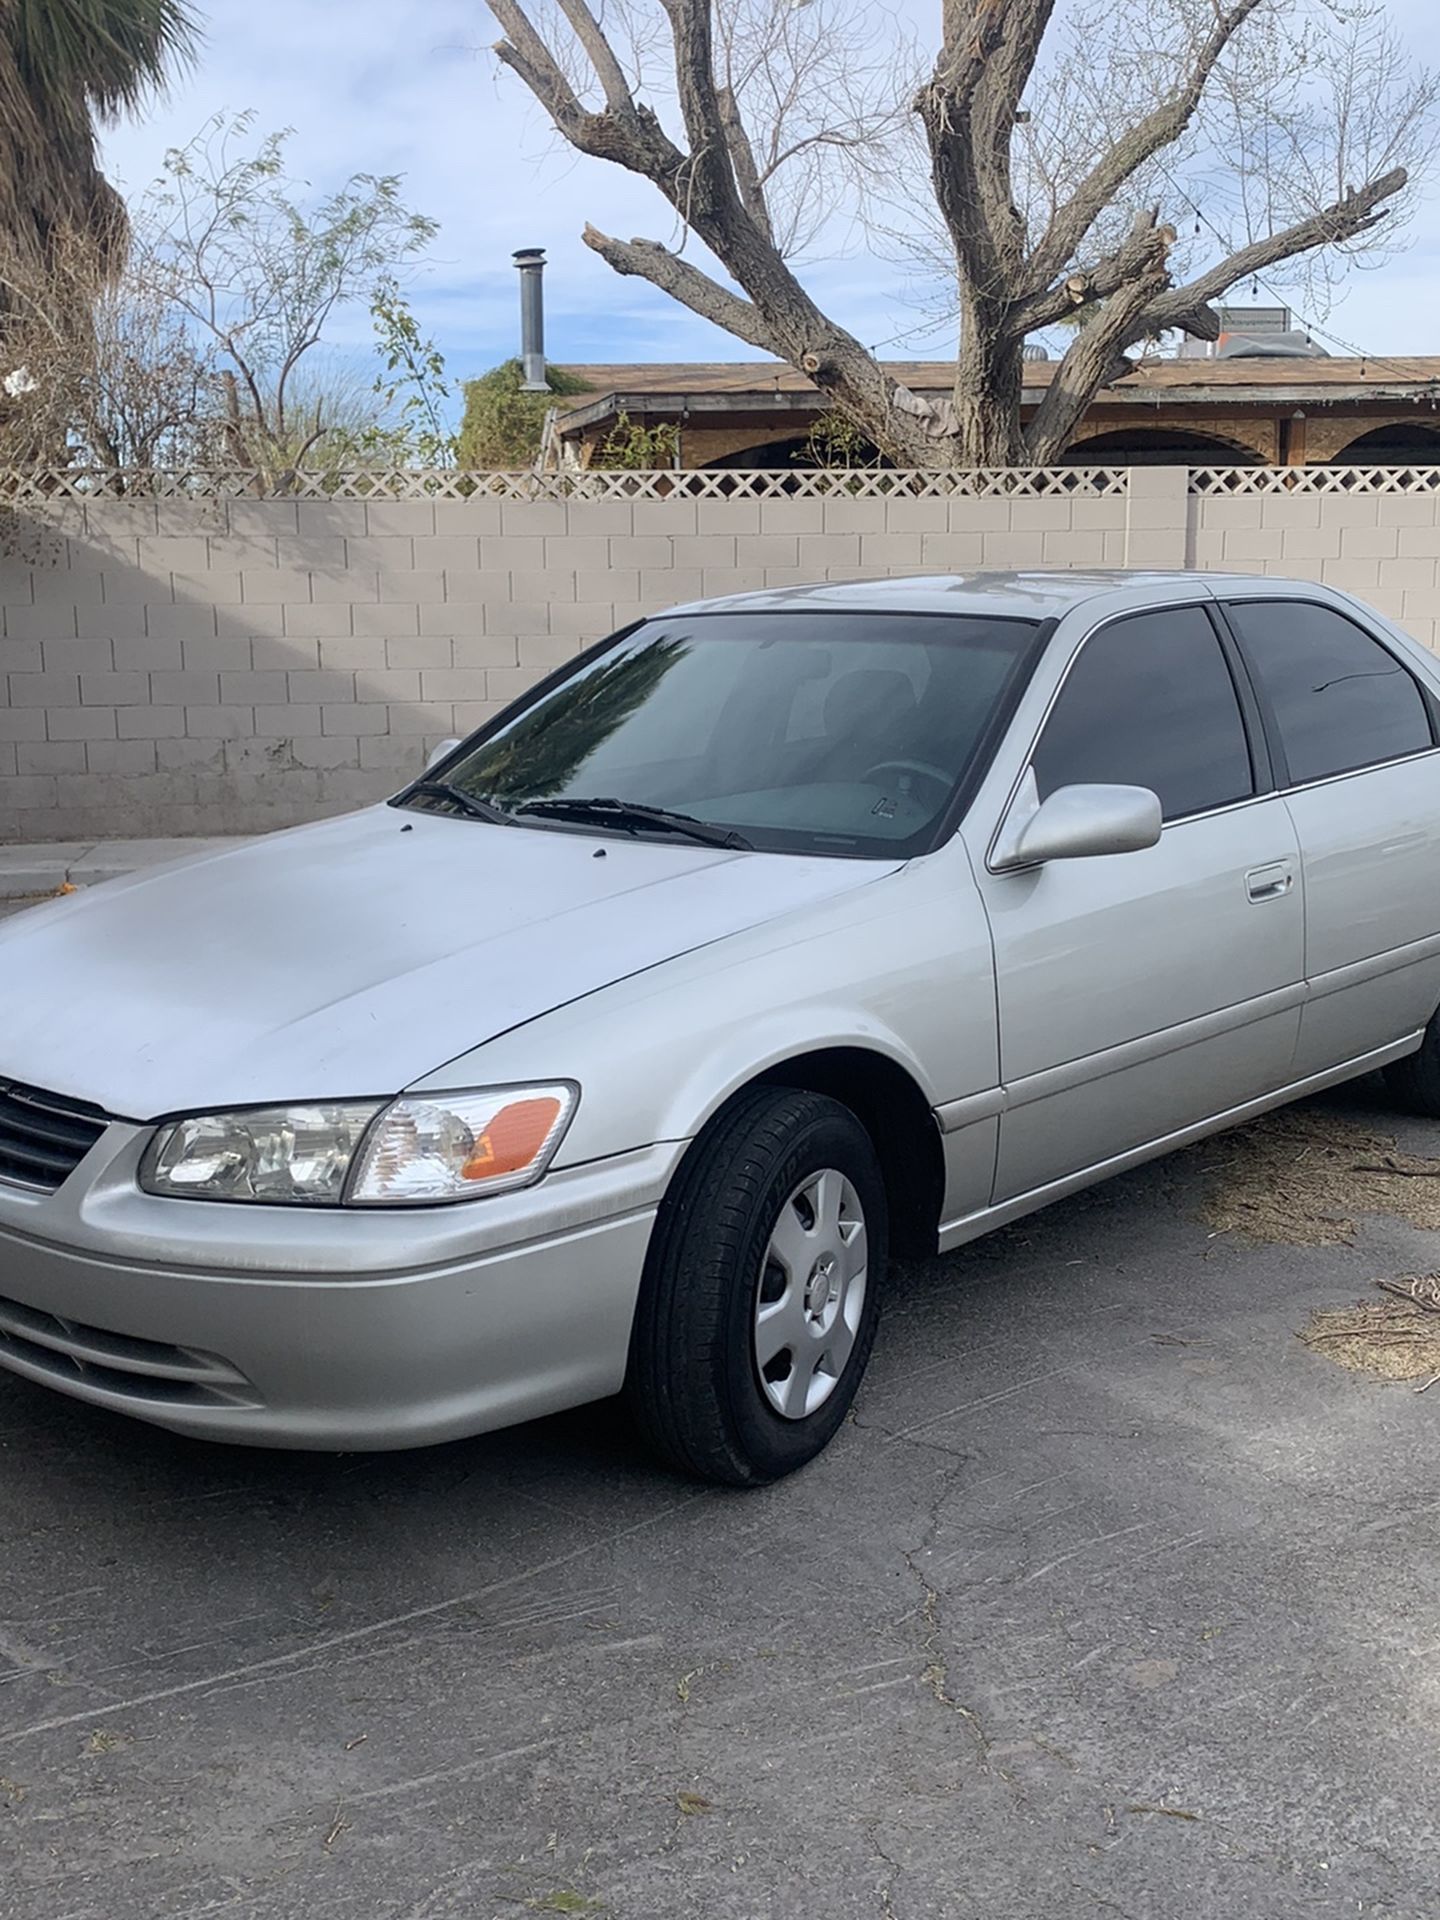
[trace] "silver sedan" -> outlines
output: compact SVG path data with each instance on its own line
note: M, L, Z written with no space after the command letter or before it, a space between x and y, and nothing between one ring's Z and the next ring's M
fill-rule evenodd
M946 1250L1120 1169L1321 1087L1381 1067L1406 1104L1440 1114L1440 674L1427 652L1343 595L1312 585L1232 576L1013 574L778 591L678 609L617 635L563 668L386 804L134 876L26 913L0 930L0 1364L90 1401L206 1438L313 1448L403 1447L473 1433L623 1391L650 1441L684 1470L736 1485L773 1479L815 1456L845 1417L872 1350L891 1252Z

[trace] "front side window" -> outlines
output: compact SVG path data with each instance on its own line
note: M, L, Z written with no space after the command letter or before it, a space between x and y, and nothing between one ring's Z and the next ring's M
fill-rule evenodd
M1114 783L1146 787L1158 795L1167 821L1246 798L1255 790L1246 734L1232 678L1217 636L1207 615L1200 608L1171 608L1125 618L1091 636L1074 663L1044 729L1033 762L1041 799L1069 784Z
M653 620L604 648L534 700L502 717L402 802L443 807L457 795L519 825L573 831L604 825L603 802L615 827L634 832L679 833L687 821L759 849L893 857L922 850L974 763L992 718L1022 673L1036 623L1021 619L835 611L676 614ZM641 819L636 807L669 813L670 822Z
M1226 610L1258 684L1268 697L1292 784L1317 780L1428 749L1434 742L1426 703L1413 677L1387 649L1344 615L1312 603L1266 600L1230 604Z

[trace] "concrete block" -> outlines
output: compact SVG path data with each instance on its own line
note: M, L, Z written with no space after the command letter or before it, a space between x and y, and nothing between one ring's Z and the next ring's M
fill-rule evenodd
M702 570L700 598L708 599L760 591L765 587L764 569L759 568L713 567ZM621 605L617 601L616 610L617 625L625 623Z
M1043 556L1042 535L1030 532L986 532L981 535L983 563L986 568L1009 569L1023 569L1041 565Z
M375 570L353 569L331 575L317 572L311 575L312 598L316 604L329 604L374 603L378 598L378 577Z
M1393 526L1376 525L1372 526L1346 526L1341 529L1341 557L1348 559L1361 559L1395 557L1399 551L1399 529Z
M137 555L139 567L157 574L170 574L176 571L201 572L209 568L209 552L207 539L203 535L175 536L142 536L138 542Z
M317 641L320 667L327 670L367 670L382 669L386 666L385 641L383 637L373 635L358 637L352 636L322 637Z
M1401 525L1396 529L1398 555L1405 557L1426 557L1440 552L1440 536L1433 525Z
M691 500L677 499L664 501L649 501L637 500L631 503L632 531L635 536L659 534L677 538L692 536L703 531L721 534L758 531L758 513L753 524L747 524L742 528L718 526L704 529L699 528L698 508L702 503ZM727 503L707 502L704 505L721 505Z
M515 570L538 574L547 571L545 539L537 536L514 537L510 536L489 536L480 538L478 565L484 571L503 576Z
M1340 530L1337 525L1321 526L1317 523L1314 527L1299 526L1281 529L1281 557L1304 571L1310 571L1313 563L1328 558L1338 557L1340 552Z
M0 776L0 821L14 820L16 815L29 809L44 812L52 811L58 803L58 791L56 778L52 776Z
M1042 565L1069 569L1104 566L1105 561L1105 535L1099 531L1080 531L1070 528L1040 533Z
M642 571L638 584L638 598L643 602L663 606L684 604L704 597L703 569L671 569ZM616 600L626 596L627 582L617 580L614 588ZM742 565L759 568L764 564L758 560L742 561ZM798 543L781 541L781 547L793 547ZM592 592L587 592L586 598L598 597ZM774 564L789 564L778 559Z
M421 604L443 603L445 596L445 574L441 571L401 570L397 572L382 569L377 576L377 595L380 603Z
M248 642L251 664L255 670L315 670L320 666L319 641L315 639L293 637L283 638L257 637ZM244 662L236 662L237 667L243 667Z
M212 607L187 602L174 605L152 605L146 607L146 631L151 638L177 638L184 642L216 636L217 628L216 610Z
M447 668L453 664L453 639L449 636L396 636L386 641L386 666L396 669L421 668Z
M322 706L322 732L327 735L354 737L362 735L383 735L389 732L389 706L343 703Z
M468 500L446 501L438 500L434 502L432 524L412 529L418 535L432 533L445 537L495 535L501 532L501 501L496 498L477 494Z
M9 605L4 609L7 639L40 641L75 638L78 632L77 610L73 607L21 605Z
M1437 577L1437 559L1440 555L1440 546L1437 546L1437 554L1428 557L1414 556L1382 559L1380 565L1380 587L1387 589L1423 589L1435 587Z
M150 706L119 709L115 716L118 734L121 739L136 738L165 739L183 736L185 731L185 709L181 706Z
M504 535L525 537L562 536L567 533L569 523L567 504L562 502L520 502L506 501L501 503L501 528Z
M8 675L9 703L12 707L30 707L53 708L79 706L80 698L78 673L41 672L14 672Z
M1324 559L1320 564L1320 578L1324 583L1368 597L1378 591L1380 583L1379 570L1381 562L1379 557L1360 557L1350 554L1337 559Z
M264 671L222 671L220 675L220 702L222 706L235 705L281 705L288 699L288 672L276 669Z
M732 535L702 535L698 536L677 536L673 541L672 565L682 569L709 569L736 566L737 537Z
M230 739L255 733L254 707L246 705L217 705L213 706L191 706L186 708L186 733L189 738L199 740Z
M47 741L22 742L6 746L5 751L9 755L8 770L23 775L36 776L87 771L86 745L84 741ZM95 746L108 743L96 742Z
M819 499L798 499L782 498L761 501L761 534L782 537L820 534L827 531L824 519L825 502ZM877 527L883 523L881 502L871 503L873 524Z
M155 503L106 500L85 503L85 528L87 536L113 539L136 538L157 533L157 512Z
M286 759L303 768L326 771L361 765L357 736L328 736L307 733L284 740L282 753L275 756L276 762ZM268 752L275 754L273 745ZM233 750L227 748L227 755Z
M171 577L174 596L177 603L212 608L216 603L237 604L241 601L241 578L239 572L209 570L202 573L184 573L177 571Z
M213 573L238 573L244 571L262 571L277 566L277 535L231 534L211 537L207 542L209 571Z
M627 538L634 534L633 519L634 503L628 500L597 501L574 499L567 503L567 532L574 537Z
M504 601L513 597L531 597L536 583L549 577L543 574L508 575L502 571L476 568L449 570L444 574L446 604L475 604L490 601Z
M482 521L492 513L498 530L498 503L476 501L460 503L417 501L371 501L365 503L366 531L369 536L394 537L426 536L436 531L447 532L465 530L437 524L440 516L455 505ZM476 531L487 530L477 526Z
M117 670L148 672L156 670L180 670L183 666L182 643L177 639L153 639L143 635L131 638L119 638L106 644L108 652L113 656L111 663Z
M150 676L150 697L159 706L219 705L219 668L212 671L184 670L180 672L158 671Z
M188 671L247 671L253 665L253 640L199 635L182 640L183 667Z
M391 669L358 672L355 678L355 703L363 705L387 705L393 702L419 701L421 695L421 676L419 670Z
M346 570L371 572L412 570L415 565L414 553L415 543L410 537L358 537L344 541Z
M377 604L357 604L352 609L352 634L358 638L374 636L384 638L418 633L419 606L385 602Z
M604 571L611 565L610 541L604 537L567 535L545 538L543 566L554 572L581 570ZM667 549L658 564L662 566L668 565L670 556ZM512 567L522 563L512 562Z
M922 571L929 573L956 573L970 571L982 564L984 534L972 531L950 531L942 534L922 534Z
M413 542L413 567L420 571L447 572L473 572L479 563L481 541L478 536L431 536L417 539Z
M1355 493L1321 495L1318 499L1318 524L1348 530L1380 525L1380 496Z
M293 671L288 675L289 697L298 702L337 703L354 700L355 674L351 671L337 670Z
M145 608L141 604L122 607L77 608L77 633L79 638L135 638L146 634Z
M241 571L242 598L245 603L259 606L276 604L307 603L311 600L311 580L308 571L278 567L269 570L250 569Z
M227 503L228 531L232 534L252 535L264 538L296 533L299 529L298 515L301 503L278 500L253 500L233 499ZM322 503L322 511L332 511Z
M335 501L331 502L299 502L294 533L307 539L320 540L365 536L369 529L370 504L363 501Z
M277 706L257 705L254 711L256 736L262 739L276 740L304 736L318 736L320 732L320 707L318 703L303 703L287 701Z
M896 568L919 572L923 564L921 531L866 533L858 534L859 562L866 573L884 573ZM853 536L829 536L846 540Z
M32 602L38 608L62 609L71 616L80 605L95 607L103 604L102 575L97 572L75 572L67 568L57 569L37 568L32 571Z
M539 668L546 672L575 658L586 644L604 637L611 628L608 618L593 621L588 629L581 633L553 634L520 641L518 647L518 665L524 668ZM609 608L591 610L609 616Z
M118 714L122 712L147 712L147 708L116 708L95 706L70 709L53 707L46 714L47 737L53 740L91 740L117 737Z
M484 700L489 697L487 675L503 669L453 667L449 669L424 669L421 674L421 697L426 703Z
M83 745L87 770L92 773L140 776L153 774L157 768L156 743L146 740L92 740Z
M761 504L752 500L701 500L694 503L695 519L694 531L699 534L757 537L762 533ZM637 511L636 533L664 530L654 526L641 527ZM851 529L843 527L835 530L846 531ZM675 530L678 538L681 528Z
M956 494L946 499L948 531L1006 533L1011 527L1010 501L1003 497L975 497Z
M1280 529L1251 528L1225 531L1223 535L1223 557L1226 563L1243 563L1250 564L1280 560L1283 556L1285 535Z
M221 637L233 636L278 638L285 633L285 609L283 604L278 603L259 605L252 604L235 606L224 605L215 607L216 630Z
M151 696L151 674L142 671L112 672L81 673L80 680L82 705L91 706L127 706L148 704Z
M278 568L311 573L343 573L347 568L348 541L336 533L302 532L296 535L280 535L276 543L276 558Z
M47 739L46 710L42 707L16 708L0 703L0 741L12 742L21 740L38 741Z
M1189 470L1182 466L1168 467L1132 467L1130 471L1127 519L1129 527L1136 531L1170 530L1183 534L1187 526L1189 510L1188 486ZM1032 507L1046 504L1057 505L1062 502L1053 500L1048 502L1014 502L1017 511L1022 505L1029 511Z
M541 603L518 603L504 606L491 604L484 607L484 631L487 635L498 634L516 637L529 634L543 634L549 631L549 607Z
M608 566L627 569L656 569L670 566L674 561L674 541L665 535L632 536L612 539L609 543Z
M845 569L858 574L862 564L862 538L861 534L820 533L798 536L798 560L780 560L772 563L760 558L752 558L746 550L753 545L762 545L776 536L765 536L758 544L740 540L738 557L740 564L798 564L801 568L817 573L827 573L832 569ZM782 549L793 543L778 539L775 544Z
M1068 496L1049 496L1037 498L1014 498L1010 504L1010 532L1035 535L1067 531L1072 527L1072 503ZM1132 512L1134 507L1145 504L1141 502L1132 502Z
M915 535L945 531L948 526L948 503L942 498L909 499L896 497L888 499L883 503L884 528L887 533L898 535ZM861 528L862 540L876 535Z
M342 637L351 631L350 608L348 604L322 602L317 604L301 603L286 603L285 610L285 637L308 638Z
M403 781L416 778L423 768L424 750L414 735L366 736L358 740L358 759L360 766L395 773L397 787Z
M427 702L397 705L390 709L389 730L392 735L448 737L454 730L454 715L453 702Z
M161 771L181 772L198 769L205 771L223 772L224 766L224 748L221 738L193 738L165 739L156 742L157 765Z
M104 657L102 664L111 664L109 642L79 642L67 639L47 641L45 645L51 652L47 661L40 639L23 640L9 639L0 642L0 673L17 672L41 672L47 666L53 671L79 670L83 665L95 663L75 655L74 649L103 649Z
M128 606L139 604L157 604L173 600L173 590L169 577L154 574L137 567L108 570L102 575L104 601L107 607Z
M640 597L642 574L633 568L608 568L597 570L581 570L568 577L567 583L573 590L573 598L578 601L611 599L616 601ZM515 599L549 599L552 605L565 596L555 595L523 595L516 591ZM651 573L664 573L667 569L655 569ZM521 576L512 576L512 582L518 582Z

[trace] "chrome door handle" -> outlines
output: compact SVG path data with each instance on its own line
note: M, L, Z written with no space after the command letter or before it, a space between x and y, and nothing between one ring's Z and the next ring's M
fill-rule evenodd
M1294 874L1289 865L1284 863L1274 863L1247 871L1245 878L1247 896L1253 903L1283 897L1290 891L1294 883Z

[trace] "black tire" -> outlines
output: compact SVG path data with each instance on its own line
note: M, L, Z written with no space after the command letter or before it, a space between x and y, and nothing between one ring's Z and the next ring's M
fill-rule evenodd
M1390 1064L1383 1070L1386 1086L1393 1100L1404 1110L1433 1118L1440 1118L1440 1012L1429 1020L1420 1050Z
M722 1484L746 1488L774 1480L806 1464L828 1444L848 1412L873 1347L888 1248L888 1223L883 1179L869 1135L849 1109L832 1099L801 1090L761 1087L741 1096L716 1119L690 1150L659 1212L637 1306L625 1391L636 1425L653 1448L681 1471ZM803 1417L785 1418L771 1408L755 1357L755 1317L771 1239L784 1209L808 1175L835 1168L850 1183L862 1209L867 1244L865 1289L853 1346L823 1404Z

